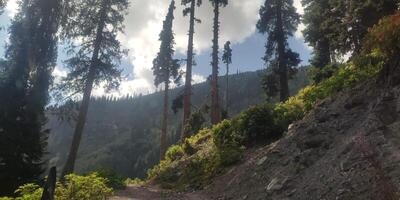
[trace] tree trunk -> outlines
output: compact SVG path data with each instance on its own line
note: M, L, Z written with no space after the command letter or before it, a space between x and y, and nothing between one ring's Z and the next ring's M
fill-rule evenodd
M289 97L288 75L288 72L285 51L285 40L283 28L282 9L282 0L277 0L277 34L278 62L279 69L280 83L280 101L282 102L286 101Z
M225 105L226 103L225 108L226 114L228 114L229 104L229 96L228 98L229 92L229 64L226 64L226 84L225 99Z
M80 108L78 119L76 125L72 142L68 158L61 174L61 179L63 179L65 175L67 175L73 172L82 135L85 124L92 90L95 77L95 68L98 62L99 53L103 35L102 35L105 24L106 12L106 8L108 4L109 0L103 0L102 8L100 16L100 20L98 25L96 34L96 38L94 42L94 51L92 57L87 79L85 84L83 98Z
M94 70L92 65L89 70L89 74L85 86L83 98L80 108L80 109L77 122L75 129L73 138L69 153L68 158L62 172L61 176L62 180L66 174L67 175L73 172L77 155L77 154L82 136L83 131L86 120L86 117L89 105L91 93L93 85L94 79Z
M189 134L187 129L186 128L187 124L188 124L191 113L191 106L192 84L192 76L193 54L193 44L194 32L195 14L195 10L196 0L192 0L191 5L190 19L189 36L188 43L187 60L186 77L184 91L183 112L183 118L182 131L181 140L183 141L188 135Z
M163 117L162 122L162 129L160 139L160 160L162 160L165 158L165 154L167 149L167 140L166 142L167 136L167 129L169 104L168 105L169 97L169 82L167 81L165 82L164 99Z
M218 82L218 66L219 62L218 53L219 48L218 44L219 30L219 2L218 0L215 2L214 9L214 23L213 30L214 34L213 43L212 64L212 70L211 91L211 122L213 125L219 123L221 118L220 113L221 115L219 104Z
M54 200L54 196L57 179L57 176L56 167L52 167L50 170L49 174L45 183L42 194L41 200Z

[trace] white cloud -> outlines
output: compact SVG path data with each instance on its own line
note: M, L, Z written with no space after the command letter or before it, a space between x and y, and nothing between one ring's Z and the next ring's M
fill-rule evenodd
M126 27L125 34L119 36L122 42L130 51L129 58L133 66L134 80L121 86L121 93L131 92L138 90L154 90L153 81L153 75L151 69L153 60L159 49L159 45L158 36L162 27L162 23L164 19L169 5L169 1L151 0L136 0L131 2L129 14L126 18ZM221 22L220 43L221 47L225 41L229 40L233 43L241 43L255 31L255 24L258 19L258 10L264 0L237 0L230 2L227 7L221 9ZM196 24L195 31L194 45L196 54L200 54L203 51L211 47L213 10L209 1L203 1L203 5L196 11L196 17L202 20L202 24ZM183 17L182 11L184 7L180 4L180 0L176 0L176 5L174 27L176 46L176 51L185 55L187 50L188 17ZM193 81L197 83L205 80L205 78L199 75L193 75Z
M298 13L302 15L304 14L304 9L302 5L301 0L294 0L294 3L293 1L295 8L296 8Z
M67 75L67 71L63 69L60 67L56 66L53 71L52 73L52 77L53 76L57 78L60 77L58 78L66 77Z
M131 0L131 4L128 15L125 21L125 33L118 36L125 48L129 49L129 53L128 58L133 67L133 79L128 80L124 80L121 84L120 90L112 93L115 96L124 96L127 94L147 93L156 89L153 83L154 77L151 69L152 65L152 61L159 49L159 43L158 39L167 10L170 1L150 0ZM228 40L235 44L241 43L255 32L255 25L259 17L257 12L265 0L230 0L228 6L221 9L221 13L220 20L221 24L220 33L220 46ZM209 0L203 0L203 5L196 12L196 17L202 20L202 24L196 24L195 31L194 45L196 54L198 55L211 47L213 18L213 10ZM176 0L176 5L174 27L176 45L175 45L177 53L186 54L188 38L187 34L189 18L182 15L183 6L181 4L181 0ZM6 9L6 14L10 17L14 17L18 10L18 0L9 0ZM192 76L194 83L205 81L205 77L196 74ZM299 0L295 0L294 3L299 12L302 13L303 9ZM104 89L96 89L93 95L101 95L105 94ZM58 76L66 74L57 68L53 73ZM296 33L297 38L302 38L301 30L304 25Z
M7 4L5 8L6 13L8 17L13 18L17 13L18 12L19 0L8 0Z
M294 5L297 11L300 15L303 15L304 13L304 9L301 3L301 0L294 0ZM305 26L302 22L298 27L297 31L295 33L295 37L299 39L303 39L304 37L302 32L305 28Z
M124 97L128 95L132 95L147 94L154 90L152 89L154 86L148 84L146 80L140 79L135 79L133 80L128 80L122 81L118 91L112 91L106 92L103 86L106 84L101 84L100 87L95 88L92 93L93 96L107 96L120 97Z
M306 27L304 23L300 23L297 29L297 30L294 35L296 39L303 40L304 40L304 36L302 32L304 31ZM298 13L302 16L304 13L304 7L302 5L301 0L294 0L294 5ZM312 47L305 43L303 43L304 45L307 49L312 50Z
M192 80L194 84L201 83L206 81L206 78L203 76L196 74L194 74L192 78L194 80Z

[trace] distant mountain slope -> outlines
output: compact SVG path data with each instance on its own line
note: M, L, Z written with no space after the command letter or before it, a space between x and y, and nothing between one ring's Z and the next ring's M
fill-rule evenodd
M127 177L143 177L148 169L158 162L159 154L159 134L162 106L162 93L158 92L153 94L117 100L109 100L105 98L93 99L90 106L85 129L77 160L76 171L80 173L86 172L100 168L110 168ZM229 113L233 115L248 107L265 101L265 95L261 85L261 79L263 71L257 71L238 74L230 75L230 108ZM60 167L64 164L72 138L73 126L65 122L60 122L56 116L50 116L48 126L51 130L51 134L49 138L49 159L50 165L56 165ZM209 91L209 82L194 85L193 96L193 101L194 107L198 107L203 104L207 103ZM170 143L174 143L178 140L180 131L182 113L174 114L171 109L169 120L169 139ZM298 75L290 83L293 95L301 88L308 84L305 69L300 69ZM171 91L171 101L180 94L183 88L177 88ZM220 85L221 93L225 90L225 77L221 77Z

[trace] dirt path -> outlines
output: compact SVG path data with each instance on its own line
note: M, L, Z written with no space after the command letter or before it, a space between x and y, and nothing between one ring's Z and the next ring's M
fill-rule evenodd
M208 200L209 198L204 197L204 195L193 193L177 193L153 187L135 186L128 186L125 190L117 191L115 192L115 196L110 199L113 200Z

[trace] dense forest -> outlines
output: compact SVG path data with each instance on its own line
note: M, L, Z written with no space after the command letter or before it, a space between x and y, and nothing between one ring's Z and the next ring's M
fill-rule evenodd
M228 0L188 0L161 2L140 0L0 0L0 11L10 21L6 28L4 55L0 60L0 196L0 200L138 199L302 199L373 199L394 200L400 198L399 164L400 124L400 0L262 0L255 2ZM264 64L250 72L231 74L233 63L258 52L246 40L262 36L265 49L260 60ZM147 95L127 93L126 97L105 95L113 91L122 92L128 75L138 87L143 87L154 92ZM131 22L148 24L137 38L129 40L126 33L133 32ZM294 44L297 40L308 47L306 51L312 51L310 60L300 60L303 55ZM197 67L197 61L204 63L204 52L210 53L208 71ZM126 73L125 65L128 59L132 60L133 75ZM206 81L193 85L197 73L201 73ZM143 74L152 81L154 86L143 84ZM156 16L144 15L146 6ZM250 28L251 33L242 34L244 27ZM160 29L156 38L147 37ZM208 26L208 36L202 28L204 24ZM257 62L247 60L251 66Z

